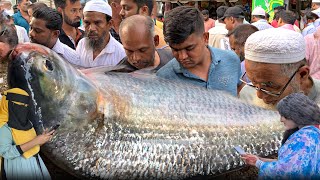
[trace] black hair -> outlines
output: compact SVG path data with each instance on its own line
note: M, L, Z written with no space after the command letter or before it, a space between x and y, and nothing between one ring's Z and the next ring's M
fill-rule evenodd
M307 14L306 12L306 19L309 20L315 20L319 18L320 17L316 14L312 12L308 12Z
M112 18L112 17L106 14L105 13L106 17L106 21L109 22Z
M294 25L294 23L297 19L296 15L292 11L288 11L282 10L278 12L278 19L280 19L281 18L284 23Z
M33 12L37 10L38 9L46 7L48 7L45 3L39 2L38 2L28 5L28 9L30 9L31 8Z
M139 10L142 6L146 6L145 5L148 7L149 11L149 16L151 16L154 4L153 6L153 0L134 0L134 1L137 5Z
M270 16L267 12L265 15L265 18L270 18Z
M297 127L296 128L287 130L283 133L283 138L281 144L282 145L286 142L289 137L297 131L300 129Z
M255 17L261 19L265 19L265 16L261 15L252 15Z
M33 11L33 16L34 18L44 20L46 23L46 28L50 29L51 30L58 30L60 31L62 27L62 17L60 13L53 9L49 7L47 7L38 9L34 12Z
M209 11L205 9L206 10L202 10L201 13L204 15L209 15Z
M56 9L59 7L63 9L66 7L66 1L68 0L54 0L54 2ZM79 0L69 0L70 3L73 4L78 1L81 1Z
M228 8L228 6L221 6L219 7L218 7L216 11L217 15L217 17L218 19L223 17L224 15L224 14Z
M241 24L234 29L228 32L229 33L225 36L230 37L232 34L234 37L235 43L241 46L245 46L244 45L248 37L252 34L258 31L259 31L258 28L250 24Z
M163 31L164 37L166 42L170 44L178 44L184 42L191 34L195 33L199 35L204 33L204 29L203 16L199 10L193 7L187 6L182 6L174 8L165 15Z
M285 7L283 6L278 6L273 9L275 10L279 10L277 11L284 10L285 10Z

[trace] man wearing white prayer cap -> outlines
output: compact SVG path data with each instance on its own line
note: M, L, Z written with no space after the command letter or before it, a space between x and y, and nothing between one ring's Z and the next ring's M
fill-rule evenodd
M316 27L319 27L320 25L320 0L312 0L312 7L311 7L313 11L311 11L319 16L319 17L314 23L315 28Z
M111 25L111 21L112 11L110 6L107 2L100 0L93 0L88 2L87 2L83 10L84 17L85 37L79 41L76 51L80 56L81 60L79 65L86 68L92 67L103 66L114 66L118 64L126 55L122 45L109 34L109 32Z
M280 28L272 28L254 33L248 38L245 44L245 62L246 74L252 83L245 83L246 85L240 92L240 98L250 103L267 108L272 108L283 98L291 93L302 92L313 100L318 104L320 104L320 81L310 77L310 70L305 59L305 44L303 36L301 34L294 31L290 31Z
M256 27L260 30L269 29L269 28L273 28L274 27L270 25L266 19L265 21L265 18L266 14L264 9L262 7L258 6L252 11L251 16L252 14L252 23L253 21L252 25Z

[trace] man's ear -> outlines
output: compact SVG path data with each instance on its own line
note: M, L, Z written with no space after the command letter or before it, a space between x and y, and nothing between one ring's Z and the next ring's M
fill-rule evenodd
M297 73L298 75L299 73L299 78L307 80L308 79L310 74L310 70L309 66L305 65L306 66L301 67Z
M209 34L209 32L204 32L203 35L204 40L206 44L208 44Z
M279 18L277 22L279 24L277 25L282 24L282 18Z
M145 5L143 6L139 9L139 14L142 15L149 16L149 12L150 12L149 8Z
M57 10L60 14L64 14L62 13L63 11L64 10L60 7L58 7Z
M306 65L304 66L299 69L297 73L298 75L297 81L298 81L300 86L300 90L304 92L308 92L310 85L310 79L309 81L310 75L310 70L309 66Z
M117 4L114 2L113 2L110 4L112 8L116 8Z
M108 22L110 23L110 27L114 28L114 20L112 19Z
M154 42L156 48L159 44L159 35L155 35L154 38Z
M60 34L60 31L58 30L54 30L53 32L53 36L54 38L58 38Z

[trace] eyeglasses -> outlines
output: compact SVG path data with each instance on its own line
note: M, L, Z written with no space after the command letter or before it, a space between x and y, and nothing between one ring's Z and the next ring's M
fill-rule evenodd
M5 27L5 29L0 32L0 37L4 35L5 35L5 34L7 31L7 27Z
M266 94L277 97L281 96L282 94L288 86L294 77L301 67L305 66L303 65L299 67L290 78L286 84L285 85L280 92L276 93L266 90L262 88L260 88L252 84L251 82L247 82L243 79L246 73L246 72L244 73L240 79L240 81L244 83L250 87L254 88L258 91L261 91Z

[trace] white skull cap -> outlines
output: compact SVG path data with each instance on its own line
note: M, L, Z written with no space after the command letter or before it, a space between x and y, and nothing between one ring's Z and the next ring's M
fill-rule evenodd
M257 62L279 64L286 64L299 62L305 58L305 42L303 36L299 33L294 31L281 28L270 28L262 31L258 31L249 36L245 44L245 59L248 60Z

